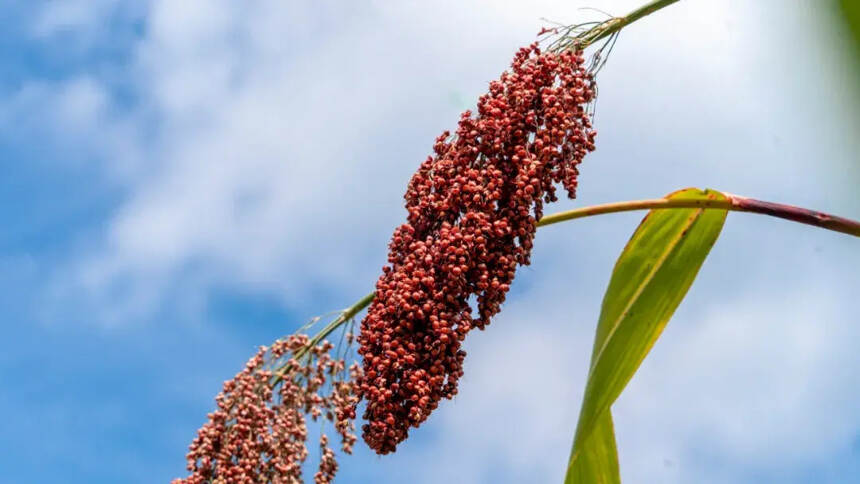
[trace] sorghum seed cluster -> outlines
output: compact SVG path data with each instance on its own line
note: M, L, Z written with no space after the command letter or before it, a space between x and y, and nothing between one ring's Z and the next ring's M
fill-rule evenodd
M294 335L277 342L269 349L262 347L235 378L224 383L223 390L216 398L218 410L211 413L189 448L188 461L189 478L175 480L173 484L234 483L303 483L301 465L307 457L307 415L314 421L322 418L333 423L340 437L342 451L350 453L357 438L354 434L355 405L358 401L356 381L360 378L361 370L357 363L347 370L344 360L332 358L329 353L333 346L328 341L311 347L306 335ZM338 467L334 451L328 446L328 438L324 433L320 439L321 455L319 469L313 480L318 484L332 482ZM266 355L273 361L287 360L280 373L267 369Z
M409 428L419 426L444 398L451 399L456 393L465 355L460 345L467 333L475 327L483 329L500 309L518 266L529 264L537 220L542 216L543 204L556 201L555 184L561 183L571 198L575 196L579 164L587 152L594 149L594 134L586 107L594 98L594 84L581 52L542 53L536 44L518 50L510 69L489 85L489 92L479 99L477 114L463 112L454 138L447 131L437 138L433 156L428 157L411 180L405 195L408 221L396 229L389 246L389 259L376 286L376 297L361 325L359 341L364 373L359 392L366 402L363 439L380 454L392 452L408 435ZM477 316L473 316L472 303L477 307Z

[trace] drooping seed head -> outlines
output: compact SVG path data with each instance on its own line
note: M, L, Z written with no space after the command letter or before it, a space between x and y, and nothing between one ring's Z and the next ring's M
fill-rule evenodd
M519 265L529 265L537 221L543 215L543 204L557 200L555 185L561 184L571 198L575 197L579 164L587 152L593 150L595 134L586 107L594 98L594 83L580 52L544 53L535 44L517 51L510 69L489 85L489 92L479 98L476 114L466 110L461 116L454 138L446 131L435 140L434 154L425 160L409 182L405 196L408 221L396 229L390 242L388 262L376 286L376 296L361 324L359 341L364 373L359 390L366 403L363 438L379 454L391 453L408 435L409 427L418 427L443 400L455 396L465 356L460 343L473 328L484 329L504 301Z

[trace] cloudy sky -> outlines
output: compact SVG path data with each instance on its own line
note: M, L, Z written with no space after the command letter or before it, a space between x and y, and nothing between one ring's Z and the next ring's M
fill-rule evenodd
M0 305L4 333L0 341L0 482L152 483L183 475L185 450L224 380L234 375L256 347L290 332L314 315L347 306L372 288L392 229L403 219L402 196L406 182L434 141L507 65L516 48L531 41L543 17L566 24L600 16L585 5L622 15L640 1L248 1L6 0L0 35ZM753 215L730 214L721 237L666 332L614 408L623 479L628 483L857 482L860 469L860 317L860 244L852 237ZM858 82L840 31L821 1L685 0L626 29L599 78L598 149L583 164L578 201L559 203L557 208L656 196L687 186L708 187L860 218ZM487 332L470 334L465 375L456 401L446 403L394 455L379 458L360 445L356 455L342 460L341 482L492 483L561 482L575 422L600 301L615 259L642 213L604 216L540 230L531 268L523 268L502 313Z

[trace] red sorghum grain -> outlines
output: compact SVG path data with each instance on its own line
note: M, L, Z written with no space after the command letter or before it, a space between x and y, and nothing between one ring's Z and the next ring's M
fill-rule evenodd
M575 196L579 163L587 152L594 149L594 133L586 107L594 97L594 84L581 52L544 53L534 44L517 52L511 69L489 84L489 92L479 98L477 114L463 112L454 138L447 131L436 139L433 156L427 157L410 181L405 195L408 220L393 232L388 261L376 286L376 297L361 325L359 340L364 373L359 390L366 403L363 439L380 454L392 452L408 435L408 429L420 425L444 398L451 399L456 393L465 355L460 343L472 328L484 328L503 303L518 265L528 265L537 221L542 215L543 204L557 200L554 185L561 182L571 199ZM473 316L472 303L476 305L478 316Z
M341 450L350 454L356 439L354 432L355 405L358 401L356 383L362 371L356 363L347 370L344 360L332 358L329 353L333 346L328 341L309 347L310 339L304 335L294 335L277 342L270 348L262 347L237 376L224 383L223 390L216 398L218 409L211 413L189 448L188 463L189 477L175 480L173 484L234 483L302 483L302 465L308 454L305 442L307 438L307 415L314 421L322 418L332 422L341 439ZM328 445L328 438L323 434L320 441L321 455L319 470L313 479L318 484L331 482L338 467L334 452ZM286 361L282 373L275 374L266 367L267 355L271 362Z

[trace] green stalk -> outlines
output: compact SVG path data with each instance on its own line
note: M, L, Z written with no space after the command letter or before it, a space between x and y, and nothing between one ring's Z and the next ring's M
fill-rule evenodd
M680 0L654 0L632 11L625 16L621 17L614 17L583 33L574 43L579 49L583 49L588 46L619 31L626 26L638 20Z
M758 213L860 237L860 222L837 216L794 206L757 200L723 192L727 200L669 199L665 198L617 202L581 208L545 216L537 223L539 227L574 219L597 215L637 210L684 208L715 208L741 212Z

